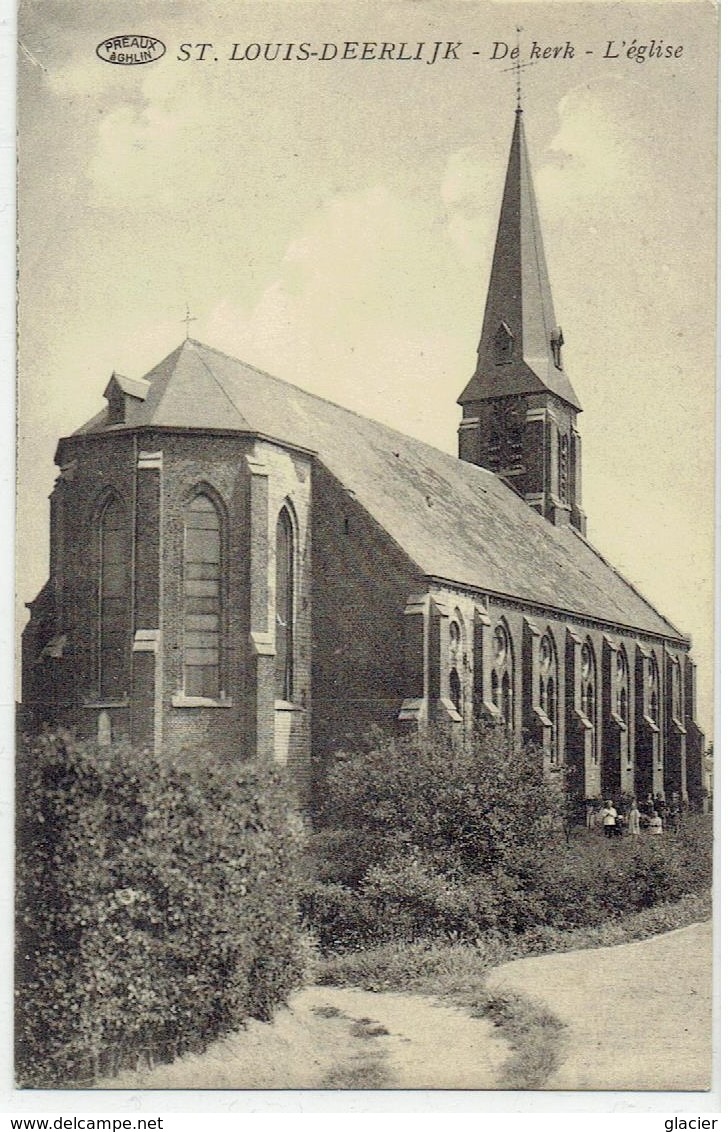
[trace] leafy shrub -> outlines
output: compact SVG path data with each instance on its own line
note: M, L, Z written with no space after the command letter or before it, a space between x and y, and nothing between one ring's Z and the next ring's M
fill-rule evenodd
M565 836L565 796L544 780L542 752L516 748L504 729L490 729L455 743L448 733L432 730L396 739L376 736L365 750L340 756L328 773L319 818L324 827L315 837L315 881L303 893L303 913L326 953L393 941L476 941L493 933L507 937L542 930L567 931L598 925L705 888L711 883L711 832L709 822L697 816L686 818L679 833L659 839L607 839L581 828Z
M496 931L470 944L421 941L407 943L397 940L347 952L335 952L319 959L315 980L320 984L357 986L371 990L416 991L421 993L448 995L463 1003L474 993L480 993L493 968L511 959L534 954L611 946L648 938L654 934L673 930L711 918L711 903L708 895L686 895L674 903L661 905L592 927L566 930L542 925L508 937Z
M493 884L487 877L472 878L465 884L453 875L443 875L420 855L414 853L407 857L394 857L371 867L359 885L352 887L340 884L317 882L305 888L302 894L302 906L305 922L316 927L320 945L326 952L372 945L381 940L413 941L419 939L470 939L496 923L498 915L495 905L496 895Z
M399 935L409 936L401 923L396 924L384 918L382 907L364 896L360 891L334 882L314 882L303 888L300 898L305 924L315 929L317 940L323 951L344 951L370 945L383 938L395 938Z
M27 1086L69 1085L135 1062L138 1057L169 1058L187 1048L199 1048L251 1017L266 1019L299 979L301 962L293 870L299 842L281 785L272 773L253 766L224 767L192 754L170 760L124 746L102 749L64 734L46 734L18 751L18 917L16 1069L20 1084Z
M534 748L518 748L505 728L484 729L454 742L451 732L430 727L426 732L413 732L398 739L376 734L365 751L339 755L326 775L320 822L326 829L353 830L385 841L396 835L412 845L455 862L469 873L481 872L510 859L528 844L530 852L547 844L561 821L560 798L544 779L542 753Z
M384 859L397 855L405 849L408 842L407 836L394 834L390 837L377 833L369 833L365 830L333 828L320 830L310 837L307 849L312 877L319 881L354 886L360 883L370 867Z

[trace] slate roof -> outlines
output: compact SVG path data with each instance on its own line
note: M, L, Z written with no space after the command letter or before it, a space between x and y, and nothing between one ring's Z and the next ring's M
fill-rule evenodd
M556 321L523 123L523 113L519 108L516 115L502 202L475 374L458 400L462 404L501 396L550 391L580 412L581 406L565 370L556 366L552 346L552 336L563 339ZM513 339L513 358L506 365L497 354L496 338L503 322Z
M144 400L149 390L149 384L146 380L129 378L114 371L104 392L104 396L108 397L109 393L114 385L118 387L122 393L138 400Z
M152 387L134 417L134 427L155 426L202 429L228 429L257 433L316 453L319 460L393 538L424 576L621 626L684 641L684 636L664 618L571 527L553 527L492 473L336 405L191 339L185 341L145 377ZM105 431L99 415L79 432Z

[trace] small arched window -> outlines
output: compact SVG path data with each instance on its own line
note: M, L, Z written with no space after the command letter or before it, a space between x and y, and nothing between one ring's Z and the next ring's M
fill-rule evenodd
M649 719L654 723L659 725L659 692L657 664L656 660L653 656L646 659L645 666L645 712Z
M630 724L629 715L629 675L627 655L623 645L617 653L615 660L615 675L613 693L613 711L616 717L624 724L628 737ZM627 737L626 748L626 758L628 767L632 766L632 744Z
M552 724L554 716L553 706L555 702L555 669L553 645L549 635L544 635L541 639L539 651L539 698L541 710Z
M622 646L616 656L615 665L614 698L613 709L615 713L623 722L627 723L628 707L628 669L626 653Z
M461 682L457 670L453 668L450 672L449 680L450 698L458 713L462 716L462 699Z
M676 721L681 722L683 717L682 673L681 667L679 661L675 660L672 665L672 711L673 717Z
M466 644L466 638L465 623L460 609L456 606L448 626L449 644L447 663L450 672L449 679L450 699L458 714L463 718L464 706L463 689L465 684L466 662L465 648Z
M114 496L104 507L99 520L99 600L98 655L99 694L102 700L114 701L122 699L128 693L128 648L131 630L130 615L130 537L125 512L120 500Z
M559 433L559 497L564 502L569 502L569 437L567 433Z
M275 670L276 698L281 700L292 701L294 693L294 544L293 524L288 510L284 507L279 514L276 531L276 611L275 644L276 651Z
M582 713L593 725L595 721L595 673L596 667L594 653L590 643L582 644L581 653L580 696Z
M626 688L622 688L619 692L618 697L618 706L617 713L620 719L625 723L627 723L628 711L628 696Z
M509 632L505 623L501 622L496 626L493 636L493 666L491 676L492 702L499 710L502 721L508 729L512 728L513 718L512 703L513 651Z
M208 495L202 493L195 496L186 508L184 520L184 575L183 579L184 621L183 625L184 679L184 691L187 696L217 699L221 693L221 531L219 512Z
M551 726L544 729L544 743L553 764L557 762L557 722L556 718L557 710L557 676L555 651L553 641L548 632L541 637L538 660L539 688L539 705L542 713Z

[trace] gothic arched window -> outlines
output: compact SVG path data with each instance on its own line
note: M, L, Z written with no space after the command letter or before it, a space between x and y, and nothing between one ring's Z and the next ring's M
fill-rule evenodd
M288 510L284 507L279 514L276 529L276 576L275 677L276 699L292 701L294 692L294 535L292 520Z
M615 673L613 703L613 710L618 719L629 728L629 683L628 664L626 652L623 645L616 655L615 664ZM631 765L631 747L628 741L627 746L627 764Z
M556 737L557 685L556 659L553 640L548 632L541 637L538 660L539 690L539 705L542 713L550 724L550 728L545 729L545 743L552 763L557 760Z
M598 762L599 754L596 742L594 742L594 730L596 719L596 695L595 691L596 671L596 664L594 651L591 642L587 641L582 646L580 652L580 705L582 714L592 726L591 751L593 762Z
M462 716L462 701L461 682L457 670L453 668L450 672L449 681L450 698L458 713Z
M682 675L681 667L678 660L674 660L672 664L672 713L673 717L676 721L681 722L683 717Z
M183 582L183 627L184 691L187 696L218 699L221 691L221 527L219 513L208 494L200 493L193 498L186 508L184 519Z
M595 720L595 673L596 667L594 653L590 643L584 643L581 650L580 697L582 714L594 725Z
M104 506L99 521L99 568L98 683L101 700L121 700L128 693L128 664L127 653L131 630L130 613L130 538L125 511L119 499L113 496Z
M491 684L492 702L499 710L502 721L508 729L512 729L513 723L512 699L513 663L513 652L510 636L506 625L502 622L495 627L493 638L493 666L491 676Z
M559 433L559 497L564 502L568 502L569 496L569 438L567 433Z
M507 458L509 466L516 466L521 464L523 459L523 419L521 410L517 402L508 409L506 420L508 452Z
M463 690L465 682L466 663L465 652L465 624L460 609L456 606L448 626L449 638L449 645L447 663L450 675L449 680L450 700L462 720L464 707L463 696Z
M645 665L645 710L646 714L651 721L659 726L659 691L657 663L655 658L652 656L647 658Z

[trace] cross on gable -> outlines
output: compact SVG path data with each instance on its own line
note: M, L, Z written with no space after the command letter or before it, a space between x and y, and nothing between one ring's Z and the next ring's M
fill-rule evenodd
M197 319L194 315L190 315L189 308L189 303L186 303L185 308L187 312L186 316L181 320L185 323L186 331L185 337L189 339L189 323L196 323Z

